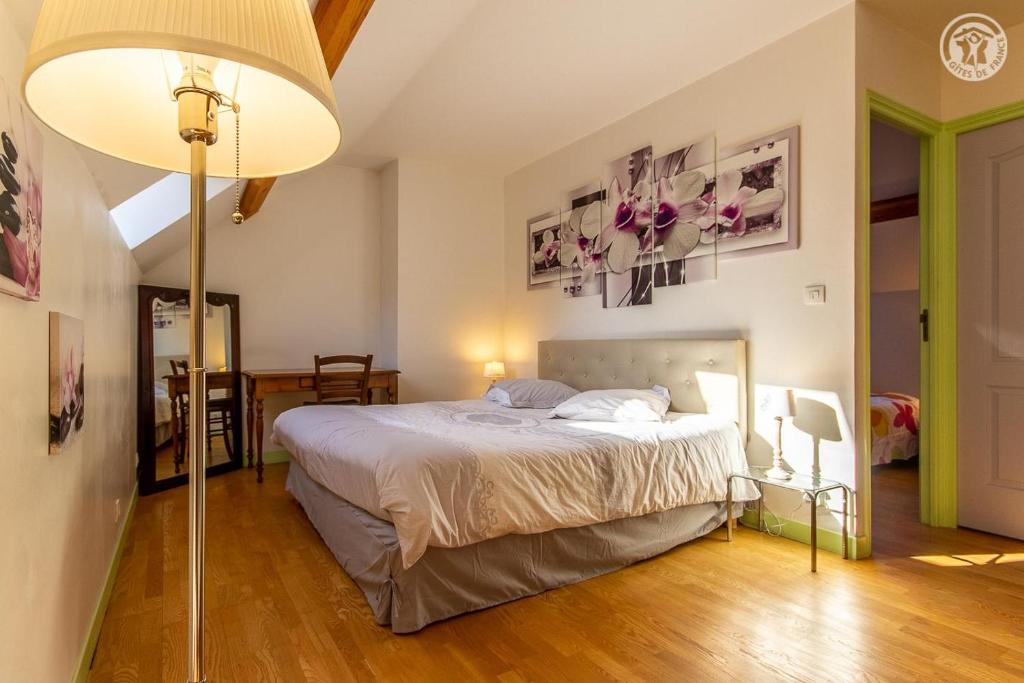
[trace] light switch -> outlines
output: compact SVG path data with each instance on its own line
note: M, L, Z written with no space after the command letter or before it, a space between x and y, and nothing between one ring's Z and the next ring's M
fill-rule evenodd
M810 285L805 288L804 303L807 305L815 305L824 304L826 299L826 290L825 285Z

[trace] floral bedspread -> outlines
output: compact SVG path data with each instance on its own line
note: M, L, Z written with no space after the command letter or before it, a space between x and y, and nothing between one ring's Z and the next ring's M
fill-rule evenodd
M872 465L887 464L895 460L908 460L918 455L919 449L918 433L919 421L919 399L909 395L891 392L871 395L872 455Z

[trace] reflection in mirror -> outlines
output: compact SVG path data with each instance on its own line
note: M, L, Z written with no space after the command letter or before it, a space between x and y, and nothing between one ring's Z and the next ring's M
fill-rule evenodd
M188 471L188 426L191 414L188 387L190 312L187 299L172 301L156 298L152 301L154 441L155 479L159 481L178 476ZM235 399L233 392L232 371L238 370L232 357L232 312L228 305L206 304L207 329L206 347L208 375L208 448L207 467L228 463L233 459L233 434L238 418L234 413Z

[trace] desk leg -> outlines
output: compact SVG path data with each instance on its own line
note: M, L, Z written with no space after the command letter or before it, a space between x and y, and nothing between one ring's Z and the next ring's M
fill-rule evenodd
M811 561L811 571L816 573L817 539L817 514L818 496L815 494L812 498L812 505L810 527Z
M398 403L398 376L393 374L389 376L387 393L388 391L388 403L393 405Z
M257 480L258 484L263 482L263 433L264 429L263 406L263 398L255 398L255 405L256 412L255 417L255 437Z
M726 498L727 514L727 541L733 541L733 514L732 477L727 477L727 494Z
M843 539L843 559L849 559L848 544L848 500L849 492L845 485L842 489L843 493L843 523L842 527Z
M248 468L253 468L253 405L252 386L247 386L247 409L246 413L247 447Z

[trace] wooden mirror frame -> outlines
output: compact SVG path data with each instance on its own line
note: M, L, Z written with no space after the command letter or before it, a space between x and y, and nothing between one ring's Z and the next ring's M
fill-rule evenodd
M140 495L147 495L188 483L188 472L158 480L156 478L156 450L154 420L155 407L154 396L154 365L153 302L158 299L165 301L188 301L189 293L186 289L145 285L138 285L138 360L137 443L138 459L137 472ZM243 461L243 425L245 417L242 407L239 300L239 295L207 292L206 303L216 306L227 306L231 313L230 328L231 332L232 388L232 452L230 461L207 467L207 477L241 468Z

